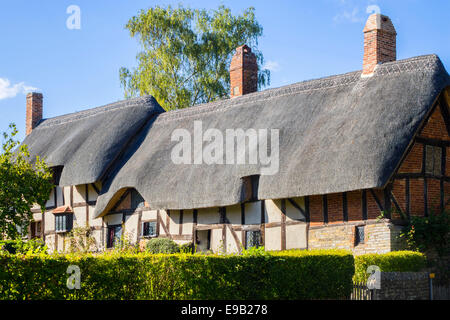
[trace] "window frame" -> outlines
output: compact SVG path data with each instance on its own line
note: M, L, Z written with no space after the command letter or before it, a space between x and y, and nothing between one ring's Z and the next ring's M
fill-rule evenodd
M107 235L106 242L107 240L106 247L108 249L113 249L115 246L116 233L117 233L116 229L120 228L121 233L123 230L123 225L121 224L116 224L114 225L108 225L107 228ZM112 232L113 236L111 239L111 230L113 233Z
M30 238L32 239L41 238L42 236L41 227L42 229L42 221L40 220L36 220L38 221L31 221L30 226Z
M441 176L443 175L442 160L443 152L442 147L429 144L425 144L424 151L425 154L424 159L424 172L425 174L429 174L435 176ZM431 163L431 167L430 169L430 165Z
M57 213L59 214L54 214L55 218L55 233L66 233L71 231L73 227L73 213ZM60 228L62 224L63 227L64 225L64 229Z
M150 220L148 221L142 221L141 226L141 236L144 238L153 238L158 237L157 221L155 220ZM152 234L146 234L144 233L145 229L145 224L154 224L154 229L153 227L154 233Z
M365 225L361 225L359 226L355 226L355 241L354 246L357 246L361 244L365 244ZM362 232L359 231L362 230ZM361 236L362 234L362 238Z

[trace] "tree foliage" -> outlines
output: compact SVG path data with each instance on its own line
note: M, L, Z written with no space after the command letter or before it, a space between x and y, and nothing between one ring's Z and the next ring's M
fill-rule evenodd
M257 49L258 39L262 34L263 29L256 20L254 11L252 7L245 10L242 15L234 16L229 8L222 6L213 11L190 9L179 7L174 9L170 7L164 8L156 6L147 10L141 10L139 14L131 18L126 26L130 33L131 37L137 37L142 48L142 52L137 55L138 66L133 70L125 68L120 68L120 78L126 97L151 94L166 110L189 107L196 104L209 102L218 99L228 97L230 89L229 80L229 64L236 48L241 45L248 44L256 54L259 67L258 84L261 88L270 82L270 70L262 70L263 56Z
M0 156L0 238L6 238L14 239L21 235L21 230L27 230L29 223L32 219L31 207L35 204L39 205L44 209L52 188L51 177L51 173L45 162L37 157L33 165L29 160L30 156L26 145L21 145L14 138L18 132L14 124L10 124L10 133L4 132L3 135L2 152Z

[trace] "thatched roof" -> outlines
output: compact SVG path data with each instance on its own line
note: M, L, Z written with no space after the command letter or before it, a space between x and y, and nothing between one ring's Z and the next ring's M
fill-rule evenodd
M232 205L242 201L243 188L242 177L258 174L262 171L259 165L176 165L171 160L171 151L176 142L171 142L171 134L177 128L183 128L193 132L193 120L202 120L204 131L209 128L216 128L223 132L227 129L280 129L280 161L278 174L260 176L258 199L272 199L331 193L362 189L383 187L387 183L440 92L450 84L450 79L438 57L433 54L379 65L372 77L361 77L361 71L316 80L308 81L230 99L161 114L147 124L145 128L134 140L126 152L117 162L105 182L96 206L96 216L101 216L109 209L119 194L129 187L137 189L152 208L183 209ZM89 144L97 144L96 137L89 138Z
M127 144L150 118L156 114L164 111L152 97L144 97L119 102L96 108L43 120L37 126L26 138L23 143L28 145L32 159L37 155L44 158L51 167L63 166L59 184L62 186L84 184L99 181L107 169L118 156Z

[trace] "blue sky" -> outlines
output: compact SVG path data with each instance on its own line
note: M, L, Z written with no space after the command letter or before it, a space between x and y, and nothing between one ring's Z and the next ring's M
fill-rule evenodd
M9 123L15 122L20 132L19 138L24 138L25 118L25 92L32 90L44 93L44 117L46 118L98 106L123 99L123 92L119 80L119 67L135 67L135 57L139 49L136 39L131 39L124 26L128 20L140 10L157 5L177 5L181 2L185 7L214 9L221 4L228 5L236 15L251 5L255 7L257 19L264 28L264 34L259 43L259 49L263 52L267 65L272 71L271 88L305 80L362 69L363 30L370 6L378 6L383 14L390 16L397 30L397 51L398 59L433 53L438 54L446 67L450 68L449 18L450 0L391 0L387 1L353 0L297 0L259 1L235 0L226 1L204 0L189 1L99 0L42 0L38 1L18 0L0 0L0 132L5 131ZM70 15L65 12L70 5L77 5L81 11L80 29L67 29L66 22Z

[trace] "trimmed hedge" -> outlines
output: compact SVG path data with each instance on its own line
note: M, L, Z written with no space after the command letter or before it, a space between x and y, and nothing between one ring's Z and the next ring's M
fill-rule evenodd
M316 251L292 251L251 256L237 256L174 254L117 254L85 255L18 255L0 254L0 299L191 299L337 299L349 296L352 288L352 278L354 271L354 260L351 252L335 250L318 250ZM69 290L65 285L69 276L66 272L69 265L78 265L81 271L81 289Z
M354 281L358 282L362 281L366 282L369 276L367 272L367 268L372 265L378 266L382 272L417 272L426 267L426 258L424 254L412 251L395 251L383 254L367 254L355 256L355 272Z

